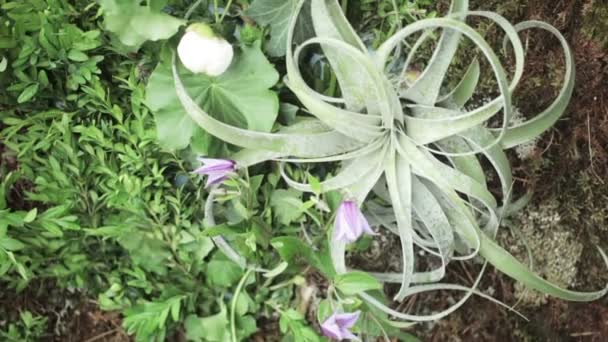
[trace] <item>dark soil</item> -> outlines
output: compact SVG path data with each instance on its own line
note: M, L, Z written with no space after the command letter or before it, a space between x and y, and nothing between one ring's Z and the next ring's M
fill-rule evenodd
M119 314L110 312L104 312L100 310L94 301L79 293L59 289L52 283L37 281L28 286L23 292L16 294L12 291L0 291L0 317L7 322L19 322L19 312L28 311L37 316L44 316L48 318L46 333L39 341L44 342L126 342L131 340L124 332L121 327L121 318ZM4 288L5 284L0 284L0 288Z

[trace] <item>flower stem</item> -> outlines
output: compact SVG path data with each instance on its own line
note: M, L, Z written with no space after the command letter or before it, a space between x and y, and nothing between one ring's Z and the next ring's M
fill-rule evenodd
M247 263L245 258L243 257L231 247L221 235L212 237L213 241L223 254L242 268L244 269ZM204 206L204 216L203 223L206 228L210 227L215 226L215 220L213 216L213 203L215 195L216 187L210 191Z
M244 275L239 282L235 291L231 304L230 321L232 342L238 342L236 334L236 306L238 298L244 286L246 281L250 275L253 271L252 269L248 269Z
M203 1L204 0L199 0L196 2L191 6L190 7L186 13L184 17L187 21L190 17L194 12L200 5Z
M214 0L214 10L215 22L217 23L219 22L219 18L218 9L219 8L218 4L218 0Z
M224 18L229 11L233 0L228 0L227 5L225 7L224 11L221 16L219 20L219 23L222 23Z

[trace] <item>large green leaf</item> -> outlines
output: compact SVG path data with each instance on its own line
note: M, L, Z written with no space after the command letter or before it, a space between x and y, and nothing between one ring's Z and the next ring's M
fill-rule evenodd
M301 199L301 193L292 189L287 190L279 189L273 192L270 199L270 204L278 221L284 225L288 225L293 222L298 220L306 210L303 202Z
M99 3L104 13L104 23L107 30L117 35L121 43L129 47L138 48L140 45L149 40L155 41L169 38L175 34L181 25L185 24L185 21L166 14L147 6L142 6L138 4L142 1L134 0L99 0Z
M184 323L187 338L191 341L225 341L229 339L229 334L228 327L229 323L228 318L228 314L226 308L222 302L220 302L221 306L221 311L214 315L206 317L199 317L195 315L189 315L186 319Z
M243 47L241 53L236 56L234 64L222 75L216 78L189 72L180 68L180 77L192 99L202 108L216 118L228 124L257 131L270 132L278 114L279 103L277 95L269 89L278 81L279 75L263 54L258 46ZM155 70L151 76L147 88L147 103L154 113L157 124L158 136L161 146L168 149L181 149L188 146L192 138L203 135L200 128L192 120L180 103L174 87L170 61L163 61ZM202 138L197 140L210 141Z
M248 15L261 25L270 25L270 39L266 48L267 52L272 56L278 57L286 55L289 24L292 17L298 4L299 0L255 0L247 11ZM300 14L297 22L298 26L296 31L298 35L304 35L313 30L309 18L310 6L305 6ZM296 41L301 40L297 36Z

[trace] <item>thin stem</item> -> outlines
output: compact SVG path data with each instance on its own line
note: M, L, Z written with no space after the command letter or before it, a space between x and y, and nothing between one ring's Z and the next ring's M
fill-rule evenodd
M242 268L244 269L246 266L246 260L227 243L222 236L213 236L212 239L216 246L221 250L223 254ZM213 215L213 203L215 194L217 186L210 191L207 199L204 206L204 217L203 222L206 227L210 227L215 226L215 221Z
M233 0L228 0L228 1L227 5L226 5L223 13L219 20L219 23L222 23L223 20L226 15L229 11Z
M367 316L371 318L377 325L380 329L386 342L390 342L391 341L386 331L380 322L372 313L368 313Z
M236 334L236 306L238 298L244 286L246 281L249 276L253 271L252 269L248 269L244 275L239 282L236 289L232 299L231 306L230 320L231 330L232 342L238 342Z
M215 22L218 23L220 19L219 20L218 8L219 8L218 4L218 0L214 0L214 10Z
M253 207L254 195L251 187L251 183L250 176L247 168L244 169L246 183L247 185L247 197L246 195L247 206L248 212L251 213L253 212Z
M194 12L200 5L204 0L199 0L196 2L189 8L184 17L187 21Z

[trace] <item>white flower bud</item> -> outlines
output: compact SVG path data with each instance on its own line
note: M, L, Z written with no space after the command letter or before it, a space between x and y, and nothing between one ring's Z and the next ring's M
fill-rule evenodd
M201 23L190 25L178 44L177 51L182 64L189 70L194 73L202 73L211 76L218 76L224 73L230 65L233 58L233 50L231 44L222 38L215 35L210 27L204 24Z

